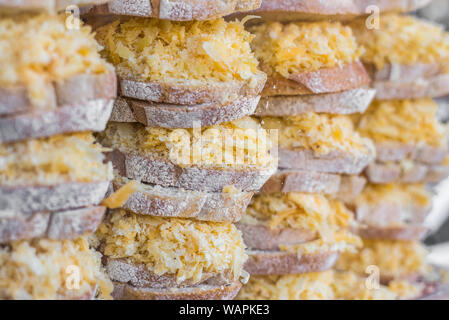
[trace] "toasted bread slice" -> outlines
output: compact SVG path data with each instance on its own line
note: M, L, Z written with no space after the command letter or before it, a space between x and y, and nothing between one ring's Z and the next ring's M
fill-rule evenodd
M0 208L7 212L19 212L24 214L45 211L60 211L94 205L98 205L103 199L108 189L109 181L99 181L97 182L68 182L56 185L46 186L35 186L31 185L15 186L0 186Z
M220 103L226 103L242 97L258 96L266 82L266 76L262 71L255 75L256 82L253 86L249 86L249 82L236 80L227 82L210 82L206 83L197 81L171 82L151 82L135 79L119 77L119 94L122 96L147 101L175 104L188 105L195 105L213 102Z
M242 285L239 281L233 283L228 285L201 285L197 287L183 288L160 289L154 288L137 288L125 283L114 282L114 290L112 293L113 299L130 300L231 300L236 296Z
M56 82L48 89L51 93L47 95L47 100L45 104L47 111L61 107L85 105L88 101L101 99L110 100L115 98L117 93L117 82L114 69L109 63L107 66L107 72L99 74L82 74L71 77L65 80ZM36 106L33 105L28 96L28 91L26 87L18 86L12 88L0 87L0 116L22 113L29 113L36 112Z
M314 240L317 238L316 232L305 229L285 228L279 229L274 229L274 230L262 225L253 225L242 223L237 223L236 227L242 232L242 236L245 244L248 248L260 250L279 250L279 245L291 245L303 243Z
M178 165L172 162L168 159L140 155L136 153L131 153L117 149L112 152L107 153L107 157L113 164L120 174L128 178L137 180L152 184L156 184L165 187L174 187L207 192L222 192L224 188L231 185L243 192L247 192L256 191L261 188L268 179L276 170L275 166L267 168L255 168L257 167L243 169L229 168L217 169L197 166L195 165L184 167Z
M11 10L15 11L20 10L33 10L31 11L40 10L46 10L51 12L55 12L64 10L70 5L84 6L89 5L100 5L108 2L112 0L0 0L0 8L7 10Z
M292 2L285 0L264 0L260 8L253 13L257 15L261 16L263 20L278 21L286 22L290 21L307 20L351 19L356 16L370 14L366 10L370 5L374 5L382 12L406 12L418 9L428 4L431 0L417 0L413 1L407 0L379 0L375 1L359 0L340 1L338 0L324 1L304 0L300 0Z
M93 232L97 229L103 218L105 211L105 207L100 206L96 207L91 207L55 212L40 212L21 214L23 213L3 211L0 214L0 243L22 240L26 239L43 238L55 240L75 239L87 233Z
M252 275L268 275L293 274L325 271L333 267L339 255L338 253L332 252L326 252L313 254L299 255L296 253L291 253L280 251L267 251L251 250L247 252L249 257L245 265L245 270Z
M297 96L271 96L262 98L257 106L255 113L256 116L273 116L277 117L297 115L309 112L341 114L363 113L368 107L375 95L375 90L363 88L356 89L333 93L314 94Z
M38 112L30 112L22 114L17 114L0 117L0 143L10 142L27 139L46 137L58 134L79 132L86 131L103 131L105 128L111 113L113 104L113 100L102 100L92 100L82 104L58 107L54 110Z
M355 231L361 238L366 239L378 239L401 240L420 240L424 238L428 233L429 229L423 226L419 225L412 225L397 225L385 227L369 226L364 226L358 227Z
M326 68L322 68L318 70L301 73L291 74L287 79L278 74L274 74L269 76L262 92L262 96L292 95L305 95L329 93L335 93L359 88L370 84L370 78L361 62L355 60L355 62L344 64L340 66ZM265 70L262 64L260 69Z
M115 102L110 121L123 122L139 122L147 126L153 127L176 128L192 128L195 121L198 122L203 126L209 126L238 119L248 115L253 114L260 99L257 95L253 97L241 97L231 102L224 105L212 102L195 105L180 105L161 103L157 103L126 98L118 98Z
M261 0L219 0L215 1L201 0L115 0L107 4L95 6L87 11L88 14L113 14L139 16L178 21L203 20L207 20L217 18L237 12L253 10L259 8L261 4Z
M374 151L368 146L366 146L366 153L355 154L347 153L340 151L332 151L327 154L321 155L315 155L313 150L301 148L289 149L279 148L278 152L279 160L278 166L282 169L292 169L314 171L329 173L350 174L359 174L374 158Z
M413 163L411 168L404 169L400 163L384 163L376 162L368 165L364 173L368 180L372 183L389 183L393 182L408 183L416 183L425 182L436 183L446 178L449 174L449 166L445 165L429 165L417 163Z
M414 160L421 163L426 164L433 164L437 165L441 163L448 154L448 147L438 147L427 145L422 145L418 146L410 144L411 145L393 142L389 142L387 143L378 143L375 145L376 151L376 160L381 162L400 161L406 159Z
M211 193L196 191L192 191L176 188L163 187L156 185L152 185L141 183L136 191L127 200L122 207L135 213L152 215L166 217L171 217L192 218L205 221L232 222L239 221L244 213L250 201L253 194L252 192L223 193ZM126 183L128 179L116 176L112 184L114 191L117 190Z

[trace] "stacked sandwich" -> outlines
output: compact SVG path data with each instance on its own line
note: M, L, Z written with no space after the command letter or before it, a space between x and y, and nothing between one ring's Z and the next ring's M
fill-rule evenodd
M369 183L360 196L352 202L359 224L359 234L364 240L364 248L356 255L344 255L338 263L338 268L363 273L369 265L373 265L379 268L381 282L386 283L396 279L407 279L411 283L424 277L430 268L425 263L426 251L419 241L426 235L427 231L423 223L431 207L431 195L425 183L436 183L448 175L448 166L447 129L436 119L438 105L430 98L449 94L449 35L439 26L407 16L392 14L381 15L379 29L368 30L363 21L355 21L351 25L358 40L367 50L361 58L373 77L373 87L377 89L376 99L365 114L354 119L357 128L360 134L373 140L376 147L376 160L364 171Z
M40 4L46 8L50 1L0 1L0 10L0 144L0 299L89 299L98 295L107 298L112 290L111 283L102 271L99 253L89 247L87 235L95 231L103 218L106 209L101 204L113 175L112 164L104 164L103 148L94 142L92 131L103 131L111 112L116 91L116 80L113 68L100 57L99 48L89 27L82 26L69 30L65 23L65 17L47 13L18 13L17 9L35 9ZM16 9L14 15L7 15L12 4Z
M354 113L363 113L374 96L374 90L367 88L371 80L359 58L362 52L349 28L337 22L267 22L254 26L249 30L257 36L253 42L253 48L263 70L269 76L256 112L264 128L279 130L278 148L279 166L277 173L267 182L259 194L254 197L244 217L238 226L249 249L249 259L245 268L251 275L249 283L240 291L239 298L246 299L334 299L336 295L332 286L334 276L331 270L340 252L353 251L360 243L360 239L349 231L354 225L353 216L342 201L357 196L364 186L364 179L357 177L374 157L374 147L369 139L364 139L355 131L350 115Z
M243 268L247 258L241 234L233 223L240 220L254 192L259 190L276 169L276 159L270 155L271 139L256 119L248 116L254 112L267 76L258 69L258 62L250 48L251 35L244 30L243 21L226 22L221 18L211 20L182 22L148 18L154 15L138 5L134 9L144 12L146 17L135 18L122 16L97 30L97 38L104 48L104 57L115 65L119 81L119 97L114 106L111 121L104 132L99 135L101 143L112 150L108 155L115 167L114 190L133 180L130 186L132 194L122 207L110 212L96 234L97 247L104 255L104 263L108 274L114 283L113 297L117 299L232 299L237 293L246 277ZM217 15L207 6L194 5L196 19ZM168 16L177 20L190 20L191 11L184 16ZM127 9L123 1L113 1L115 8ZM113 11L117 13L133 13L129 11ZM183 1L187 6L191 1Z

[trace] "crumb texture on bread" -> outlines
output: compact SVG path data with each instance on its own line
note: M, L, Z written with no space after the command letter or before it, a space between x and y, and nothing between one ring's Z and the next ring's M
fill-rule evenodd
M310 71L315 71L321 68L335 67L357 61L362 52L361 48L357 44L350 28L335 22L297 23L282 24L277 22L272 22L263 24L250 28L250 31L256 35L252 45L255 55L260 61L262 70L270 76L274 74L278 74L285 78L288 78L292 75Z
M429 270L425 260L426 260L427 251L423 244L417 241L381 240L371 240L363 239L363 248L357 253L346 252L341 254L335 267L339 270L346 270L353 271L359 274L366 275L366 268L373 265L378 267L380 272L380 277L404 278L416 274L424 274Z
M81 22L81 28L69 30L65 24L65 15L55 16L45 14L33 15L23 14L0 18L0 64L2 68L0 75L0 87L15 89L25 86L31 105L47 109L49 99L53 99L52 83L65 80L73 76L83 74L100 74L108 71L107 63L101 58L99 52L100 48L93 35L89 26L83 26Z
M394 14L386 14L381 16L379 28L367 29L364 18L357 20L351 24L356 38L359 44L365 48L365 52L361 58L363 62L375 65L376 69L380 70L389 64L412 65L421 63L426 64L438 64L445 72L449 72L449 34L445 32L443 27L432 23L409 16Z
M126 258L136 263L142 263L156 275L174 275L178 283L191 279L194 283L201 281L203 273L215 273L229 272L236 281L243 273L243 265L246 260L245 248L239 231L231 223L201 222L187 219L171 218L165 218L132 214L123 210L117 210L112 212L105 222L99 227L96 234L99 240L104 246L103 253L110 258Z
M415 100L400 100L374 101L364 114L354 116L357 130L360 134L371 139L376 143L393 142L419 146L420 144L424 144L437 147L447 148L447 127L440 123L437 118L438 105L431 99L419 99Z
M297 252L307 254L311 254L319 252L354 250L354 248L361 244L360 239L346 230L353 225L354 222L352 213L340 201L334 200L328 200L325 196L317 194L295 193L273 194L256 195L248 207L246 215L242 218L241 222L245 224L257 226L261 225L267 227L271 230L279 230L287 228L292 228L298 230L305 230L316 233L316 239L308 242L297 244L280 244L279 249L289 252Z
M343 115L320 114L310 112L300 115L281 118L279 117L263 117L261 121L262 126L266 129L277 129L279 134L278 143L280 147L287 149L303 148L312 150L317 156L329 154L333 151L341 151L356 155L360 155L369 154L374 147L369 139L363 138L356 132L350 117Z
M4 144L0 145L0 184L9 186L37 184L38 185L53 185L58 183L71 182L82 182L105 181L112 179L112 167L111 163L103 164L104 156L102 152L105 149L94 143L94 139L91 133L75 133L77 134L57 135L47 138L34 139Z
M168 159L173 163L182 167L197 166L217 168L273 168L276 159L269 153L273 142L267 131L262 128L256 119L249 117L244 118L208 127L200 127L189 129L169 129L157 127L146 127L140 124L118 123L109 123L105 132L101 134L101 142L104 146L126 152L162 159Z
M112 290L112 284L101 269L101 254L89 248L88 241L84 236L75 240L56 241L52 240L38 240L14 242L0 248L0 299L61 299L78 298L90 295L94 287L99 286L101 298L109 298ZM76 289L77 284L73 275L75 271L79 276L79 288Z
M121 24L118 20L97 30L97 39L104 47L103 53L106 58L115 65L119 76L124 77L132 77L149 81L177 82L188 81L193 84L206 83L211 81L226 82L237 80L247 82L251 88L257 86L258 62L251 51L250 44L253 36L245 30L243 25L244 21L226 22L222 19L207 21L181 22L173 22L155 19L133 18Z

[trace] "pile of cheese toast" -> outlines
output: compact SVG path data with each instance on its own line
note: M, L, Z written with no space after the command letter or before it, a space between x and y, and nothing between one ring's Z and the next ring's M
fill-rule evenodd
M53 299L226 300L230 299L299 300L335 300L414 299L432 296L443 289L445 274L426 263L426 247L419 242L429 233L423 223L432 207L432 186L449 176L448 130L437 118L439 104L431 99L449 95L449 34L438 25L403 14L425 6L430 0L409 1L223 0L54 0L0 0L0 205L0 299Z

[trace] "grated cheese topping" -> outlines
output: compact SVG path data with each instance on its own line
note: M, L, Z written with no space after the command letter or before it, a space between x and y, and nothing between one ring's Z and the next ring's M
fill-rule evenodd
M373 102L365 114L361 115L356 126L361 135L365 136L379 143L392 141L409 144L417 144L424 143L429 145L442 147L447 145L447 127L440 123L436 116L438 105L431 99L420 99L416 100L400 100L378 101Z
M279 129L279 146L286 148L303 148L313 150L316 155L324 155L334 151L342 151L354 154L367 153L369 149L374 147L369 139L363 138L354 130L354 126L350 117L342 115L320 114L309 112L302 115L286 117L282 118L278 117L263 117L261 124L266 129Z
M39 240L13 242L0 248L0 298L25 300L32 299L61 299L86 295L98 284L100 290L100 297L110 299L110 293L112 289L112 284L101 268L101 254L89 248L88 240L84 237L73 240L56 241L43 239Z
M310 23L300 22L285 24L286 25L276 22L270 22L250 28L250 31L256 35L255 39L252 44L252 47L256 56L259 60L264 71L270 74L277 73L287 78L292 74L318 70L322 68L340 66L357 60L363 51L357 44L350 28L342 25L337 22L318 22Z
M138 263L143 263L153 272L158 275L168 274L175 275L178 282L182 282L191 279L195 282L200 281L203 273L217 273L230 272L236 281L243 273L243 265L247 258L244 251L245 247L240 233L233 224L227 223L204 222L175 218L164 218L132 214L122 210L115 210L105 222L101 224L96 234L99 241L105 243L104 254L113 258L128 258Z
M2 69L0 76L0 86L10 88L20 86L25 86L32 104L38 107L49 107L46 103L53 93L49 88L52 82L67 79L75 75L87 73L96 74L106 72L107 68L106 62L101 58L99 52L100 48L93 35L89 26L82 26L78 29L67 29L64 15L55 16L46 14L32 15L21 15L0 17L0 65Z
M420 63L432 64L435 63L439 64L444 68L446 72L449 71L449 33L445 32L443 27L430 22L415 18L410 16L394 14L385 14L380 17L380 24L378 29L368 29L365 25L365 19L361 19L357 20L351 24L355 36L359 44L364 46L366 50L364 54L361 58L363 62L374 64L379 70L388 64L393 64L410 65Z
M243 28L245 20L226 23L224 19L206 21L176 22L164 20L141 18L133 18L124 22L116 21L98 29L97 39L104 47L103 55L115 65L119 75L125 77L136 77L142 79L154 81L174 81L187 80L203 82L213 80L223 82L235 80L248 81L250 86L256 86L255 75L260 72L257 68L258 62L251 51L250 42L254 37Z
M75 133L77 134L57 135L47 138L32 139L0 145L0 182L4 185L11 185L26 184L31 182L43 185L50 185L70 181L86 182L112 180L112 165L109 163L103 164L104 156L101 152L105 150L99 145L94 143L95 141L91 133Z

